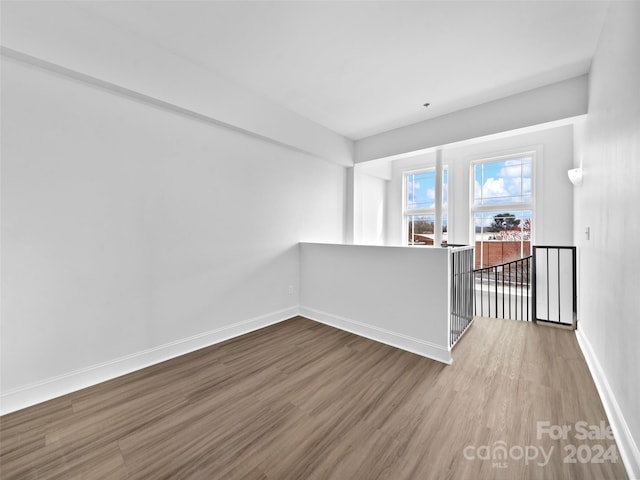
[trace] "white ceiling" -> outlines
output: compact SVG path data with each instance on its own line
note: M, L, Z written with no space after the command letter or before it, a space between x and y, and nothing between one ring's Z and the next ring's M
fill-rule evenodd
M503 2L471 1L354 2L334 1L317 2L175 1L120 1L77 4L82 8L263 95L299 114L354 140L565 79L588 72L607 9L607 2L589 1L513 1ZM428 110L421 106L426 102L432 103Z

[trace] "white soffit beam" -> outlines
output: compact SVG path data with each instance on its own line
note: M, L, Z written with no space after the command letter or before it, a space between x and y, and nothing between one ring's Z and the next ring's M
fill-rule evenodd
M411 125L393 130L359 140L355 145L355 159L356 163L397 156L462 141L574 117L586 114L588 107L588 74L580 76L472 107Z
M71 3L47 2L7 2L2 5L2 38L3 54L75 77L79 80L96 79L94 83L104 88L112 86L118 93L133 92L140 99L156 100L158 105L168 105L187 114L191 112L197 117L205 117L213 122L284 145L343 166L353 166L353 142L346 138L269 100L250 90L233 83L217 73L116 26Z

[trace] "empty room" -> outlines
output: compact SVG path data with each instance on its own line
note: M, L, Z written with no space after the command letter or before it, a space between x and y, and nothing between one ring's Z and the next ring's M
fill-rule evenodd
M640 1L142 1L0 1L0 295L0 479L22 479L640 479L640 315L637 307L640 249Z

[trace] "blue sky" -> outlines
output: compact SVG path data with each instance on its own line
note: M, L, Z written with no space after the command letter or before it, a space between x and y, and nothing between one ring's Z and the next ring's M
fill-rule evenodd
M407 176L407 209L422 208L435 208L435 171L427 171ZM448 172L445 168L443 171L443 202L446 207L448 200Z
M532 201L531 179L532 159L531 155L521 157L476 164L473 169L474 181L474 201L476 205L495 205L499 213L506 213L500 210L500 205ZM407 176L407 209L414 209L424 208L429 209L435 208L435 169ZM475 216L475 225L490 225L496 212L488 212ZM448 172L445 168L443 172L443 204L447 207L448 189ZM511 209L518 218L531 218L531 212ZM431 219L432 215L419 218L425 220ZM444 218L442 224L447 225Z
M474 166L475 187L474 192L474 201L476 205L500 204L532 201L531 190L531 156L478 164Z

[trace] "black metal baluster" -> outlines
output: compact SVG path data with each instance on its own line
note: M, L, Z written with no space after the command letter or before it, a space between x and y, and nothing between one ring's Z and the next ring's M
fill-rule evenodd
M511 263L509 263L508 266L508 273L509 271L507 284L508 292L508 303L509 317L507 318L511 319L511 303L512 299L511 298Z
M558 247L557 252L557 267L558 295L558 322L562 324L561 311L561 288L560 267L560 250Z
M504 317L505 313L505 309L504 280L504 266L501 267L501 271L502 291L502 296L501 294L502 300L502 317ZM496 293L498 288L496 284ZM498 267L496 267L497 271Z
M498 268L496 267L495 266L493 270L494 274L493 277L495 281L496 299L496 318L498 318Z
M546 295L547 311L547 315L546 320L549 321L550 319L550 304L549 300L550 296L549 285L549 252L547 248L546 257L546 264L547 268L546 273Z
M530 313L529 296L529 290L531 282L530 267L532 258L530 256L529 258L526 265L527 269L527 289L526 287L527 293L527 320L530 321L531 319Z
M522 320L522 317L518 318L518 304L522 302L518 302L518 292L520 288L520 285L518 281L518 271L522 264L522 260L520 260L520 261L516 263L515 274L515 297L516 301L515 308L516 320Z

